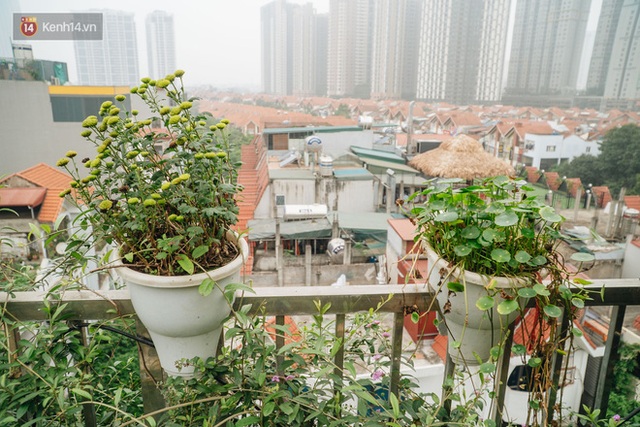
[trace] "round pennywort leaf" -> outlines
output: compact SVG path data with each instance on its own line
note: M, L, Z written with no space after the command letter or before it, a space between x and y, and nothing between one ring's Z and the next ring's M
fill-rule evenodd
M492 308L493 308L495 302L493 297L488 296L483 296L476 301L476 306L479 310L484 311L488 310Z
M499 263L503 263L508 262L511 258L511 256L509 252L503 249L493 249L491 253L491 258L495 261Z

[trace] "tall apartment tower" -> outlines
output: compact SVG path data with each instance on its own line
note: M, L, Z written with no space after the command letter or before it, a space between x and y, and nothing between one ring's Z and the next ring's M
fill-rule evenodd
M346 96L369 97L371 92L370 73L371 62L372 0L330 0L329 26L328 65L327 90L329 96Z
M136 83L139 78L137 38L135 29L134 14L121 11L103 10L103 40L95 41L78 40L74 41L75 56L77 67L79 85L131 85Z
M461 104L477 101L492 101L500 99L505 47L508 31L508 23L511 0L432 0L423 9L420 37L417 90L416 98L434 101L444 101Z
M315 31L314 50L316 59L315 62L315 72L316 76L315 83L315 95L320 96L327 96L327 86L328 66L327 62L328 56L329 14L327 13L315 15Z
M637 83L640 78L640 0L603 0L601 12L598 23L587 83L587 93L591 95L597 95L615 99L632 99L640 97L640 91L637 87Z
M292 5L283 0L276 0L261 7L262 57L262 88L264 92L273 94L286 95L292 92L292 36L291 25L292 15L291 11Z
M154 11L147 16L145 24L146 28L147 47L149 74L153 78L159 78L171 73L176 70L176 59L175 36L173 16L163 11Z
M506 91L511 95L573 95L576 90L578 74L590 9L591 0L518 0L516 8L515 23L512 43L507 86Z
M375 4L373 12L373 35L371 77L371 96L375 98L396 98L411 99L415 98L417 80L418 48L418 40L416 36L420 31L420 19L422 11L423 0L378 0Z

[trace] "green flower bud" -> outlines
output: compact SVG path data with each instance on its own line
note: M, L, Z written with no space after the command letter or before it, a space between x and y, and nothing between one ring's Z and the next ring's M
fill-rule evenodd
M179 179L182 181L186 181L190 179L190 174L186 173L181 175L180 174Z
M171 82L169 80L165 79L160 79L162 80L158 80L158 81L156 84L157 87L161 88L165 88L170 85Z
M127 199L127 203L130 205L134 205L140 202L140 199L135 197L134 197Z
M201 153L196 153L194 156L194 158L200 160L198 159L203 159L205 156L205 154Z
M161 189L164 190L166 190L171 187L171 183L169 182L163 182L161 185Z
M112 125L118 122L119 122L120 118L116 116L111 116L113 117L109 117L108 121L108 125Z
M208 152L204 154L207 159L212 159L217 157L217 153L213 152Z
M184 221L184 217L183 215L179 215L174 219L178 222L180 222Z
M157 193L153 193L150 195L150 199L151 198L155 200L161 199L163 197L159 194Z
M106 162L105 165L106 168L112 168L114 166L114 162L110 161L108 162Z
M109 115L114 116L118 115L120 113L120 109L116 107L109 109Z
M90 171L90 174L95 176L99 176L101 172L99 169L94 169Z
M160 108L159 112L161 115L165 115L169 113L171 110L171 108L167 106L162 106L164 107Z
M69 163L69 159L67 158L62 158L58 160L56 164L58 167L62 167L68 164Z
M104 200L99 203L98 208L100 211L105 212L111 209L113 205L113 202L110 200Z
M97 158L90 162L90 167L95 168L101 164L101 159Z
M81 182L85 184L89 183L91 181L90 177L92 176L90 175L81 179Z
M86 128L95 126L98 124L98 120L96 116L89 116L82 122L82 126Z
M139 151L135 150L133 150L126 153L126 158L129 159L135 158L139 153Z
M179 178L174 178L171 182L172 185L179 185L181 183L181 179Z
M180 114L182 110L180 106L175 106L177 107L173 107L170 111L171 116L178 115Z
M149 85L153 87L154 86L156 86L156 82L157 84L156 80L150 80L148 83Z
M90 168L91 166L91 160L89 160L85 162L84 165L86 168Z
M150 153L147 151L142 151L141 153L140 151L140 156L144 158L149 156Z
M171 124L176 124L180 122L180 116L175 115L170 117L168 123Z
M225 158L227 157L227 153L225 152L218 152L216 153L217 157L221 158Z
M71 180L70 185L73 188L77 188L79 187L79 183L76 181L72 181Z
M156 200L150 199L145 199L143 203L143 205L147 207L154 206L156 205Z
M110 101L106 101L102 103L100 109L105 109L105 110L112 106L114 104Z
M221 123L228 124L231 122L227 119L223 119L222 118Z
M177 70L173 73L176 77L180 77L184 75L185 71L180 69Z
M176 76L172 74L169 74L164 78L172 82L172 80L173 82Z
M138 92L138 87L133 87L130 89L130 93L134 94Z
M59 197L62 198L63 198L67 195L71 193L71 190L72 189L68 188L59 193Z
M132 110L131 113L133 116L137 116L139 113L139 111L137 110Z
M129 122L128 121L125 125L125 128L128 129L132 128L134 125L133 123Z
M115 131L115 130L111 132L110 131L109 135L114 138L118 136L119 135L118 131Z
M193 105L192 102L186 101L185 101L180 104L180 108L184 110L190 109L192 106Z
M77 156L77 152L72 150L68 151L66 151L68 152L64 155L69 158L75 158L73 157Z
M141 77L141 82L145 83L145 84L151 81L151 78L147 77L143 77L142 79Z
M141 87L138 89L138 93L141 94L147 93L145 92L147 91L146 87Z
M217 124L216 123L216 127L221 130L225 128L226 126L226 124L221 122Z
M125 95L119 94L120 95L116 95L115 98L117 101L121 102L125 101L126 97Z
M108 147L112 143L112 139L110 138L106 138L105 140L104 138L103 144Z
M92 133L92 131L90 130L85 130L80 133L81 136L87 138L85 137L89 137Z
M170 221L174 221L177 217L177 215L176 214L172 214L168 216L168 218Z

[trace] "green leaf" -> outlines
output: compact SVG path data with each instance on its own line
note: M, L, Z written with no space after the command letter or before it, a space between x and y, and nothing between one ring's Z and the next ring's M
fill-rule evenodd
M537 295L545 296L549 296L550 294L549 290L546 287L546 286L540 283L538 283L533 286L533 290L535 291Z
M498 234L498 233L495 229L491 228L486 228L482 233L482 238L488 242L492 242Z
M464 292L465 289L463 284L458 282L449 282L447 285L447 287L450 291L455 292Z
M523 228L521 231L522 236L528 239L534 239L535 237L535 232L533 229L529 228Z
M548 206L544 206L546 207L541 208L539 212L540 215L545 221L553 223L561 222L563 220L562 216L556 213L554 209Z
M572 298L571 301L572 305L576 307L581 309L585 306L584 302L585 301L580 298Z
M389 400L391 404L394 418L396 418L396 419L400 417L400 412L399 403L397 397L394 393L390 393L389 396Z
M515 213L511 211L507 211L497 216L496 217L494 221L496 225L504 227L512 226L518 223L519 218L518 217Z
M130 263L134 262L133 261L134 255L132 252L130 252L126 254L122 257L125 259Z
M583 336L583 332L578 328L574 328L576 327L572 328L572 334L576 337L581 337Z
M487 296L483 296L476 301L476 306L479 310L484 311L491 309L493 307L495 302L493 297Z
M530 254L523 250L521 250L516 253L514 257L517 262L521 263L527 263L532 258Z
M454 247L454 252L459 256L463 257L468 255L472 252L472 248L468 246L464 245L458 245Z
M192 251L192 255L193 259L195 259L199 258L209 252L209 246L205 245L202 245L197 247Z
M452 222L457 220L459 216L457 212L453 211L447 211L441 213L437 215L434 219L436 222Z
M541 255L540 255L533 257L530 263L531 264L535 266L542 266L546 264L547 262L547 258Z
M205 278L199 286L199 290L198 288L199 293L203 296L207 296L212 292L215 287L215 281L209 278Z
M194 273L195 267L192 261L186 255L182 254L177 257L177 261L178 263L182 268L182 269L190 275Z
M520 344L514 344L512 347L512 352L516 355L522 355L526 354L526 348L524 345Z
M519 305L517 301L518 300L506 300L497 305L497 309L498 313L502 315L507 315L519 309Z
M595 256L593 254L581 252L577 252L572 254L570 258L575 261L578 262L590 262L595 260Z
M411 319L412 323L417 324L419 321L420 317L419 313L415 312L414 312L412 313L411 314Z
M245 418L241 418L240 420L236 421L234 425L237 427L243 427L251 425L256 425L261 421L260 417L256 416L249 416Z
M71 391L78 396L88 400L90 400L92 399L91 394L86 391L79 388L72 388Z
M561 308L551 304L545 306L543 310L549 317L556 318L560 317L562 314L562 310Z
M471 226L464 228L461 233L461 237L468 239L475 239L479 237L481 233L478 227L474 226Z
M529 359L527 363L529 366L534 368L540 366L542 363L542 359L538 357L534 357L534 358Z
M499 263L503 263L508 262L511 258L511 256L509 252L503 249L493 249L491 253L491 258L495 261Z
M534 297L539 294L533 289L531 288L522 288L518 289L518 295L521 297L526 298L530 298Z
M483 373L488 374L492 373L496 371L496 365L493 363L486 362L486 363L481 364L479 368L479 372Z

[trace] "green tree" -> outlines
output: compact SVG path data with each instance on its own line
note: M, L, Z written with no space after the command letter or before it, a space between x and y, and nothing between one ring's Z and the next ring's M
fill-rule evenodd
M570 162L563 163L556 168L556 171L562 176L573 178L577 177L581 179L583 185L586 186L592 184L596 186L604 184L604 175L602 171L600 159L594 156L588 154L584 154L575 158Z
M601 152L599 158L605 184L609 186L612 194L617 194L622 187L627 188L627 194L640 194L640 188L638 188L638 178L640 175L640 127L634 124L630 124L609 131L605 136L600 148Z
M347 118L350 118L350 110L348 106L348 105L341 103L336 110L335 109L334 115L339 116L343 116Z

